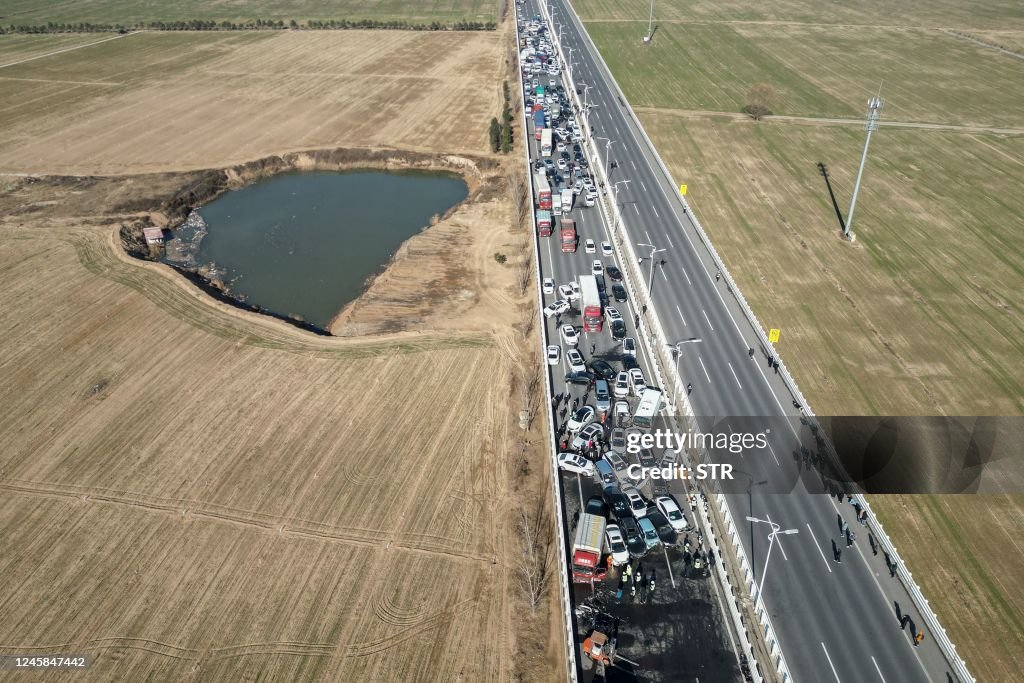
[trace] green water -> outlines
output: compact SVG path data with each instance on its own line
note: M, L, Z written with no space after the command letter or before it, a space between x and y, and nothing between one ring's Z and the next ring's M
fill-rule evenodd
M284 174L226 194L198 210L209 228L195 256L199 264L215 263L232 294L275 313L295 317L323 328L344 306L361 294L369 277L381 270L405 240L421 231L435 214L442 214L467 197L468 189L461 179L437 174L368 172L317 172Z

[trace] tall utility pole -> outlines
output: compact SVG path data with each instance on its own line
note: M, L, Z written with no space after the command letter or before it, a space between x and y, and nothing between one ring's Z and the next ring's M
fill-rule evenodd
M647 34L643 41L648 44L651 41L653 32L653 14L654 0L651 0L650 5L649 22L649 26Z
M877 128L880 112L883 102L879 96L875 96L869 99L866 127L867 134L860 164L844 229L844 238L852 240L851 228L853 221L854 211L864 169L872 132Z
M651 249L650 257L649 278L648 298L652 297L653 283L653 271L655 259L654 258L655 254L666 251L666 249L662 248L660 249L651 244L639 243L637 247L647 247Z

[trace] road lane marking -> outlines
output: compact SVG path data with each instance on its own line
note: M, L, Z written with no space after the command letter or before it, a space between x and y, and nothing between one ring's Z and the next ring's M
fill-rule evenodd
M885 683L885 679L875 658L872 656L871 658L874 665L881 681Z
M684 325L684 326L688 326L687 325L686 321L678 305L676 305L676 308L680 318Z
M637 204L635 203L634 202L633 206L638 217L640 214Z
M652 239L651 239L649 234L646 230L644 233L647 239L647 243L650 244L652 243Z
M668 279L666 273L665 275L665 270L663 267L659 269L663 277L667 282Z
M708 383L711 383L710 377L704 364L701 357L699 356L698 355L698 359L705 375L707 379Z
M656 217L659 218L660 218L660 216L657 211L655 207L652 205L651 207L654 212Z
M581 223L585 222L585 217L582 211L580 214L580 217Z
M729 368L732 373L737 384L741 390L743 389L742 385L739 380L737 375L731 364L731 362L728 363Z
M674 246L667 232L665 236L670 248L674 248Z
M705 309L702 309L702 312L711 330L714 331L714 328L707 314Z
M647 189L645 185L641 179L640 183L642 187L644 192L647 192Z
M631 158L630 162L635 171L637 168L634 161Z
M692 285L692 283L685 269L686 268L680 268L683 273L685 278L686 278L688 285Z
M829 655L824 643L822 641L821 645L830 666L834 676L837 683L841 683L835 668Z
M777 466L781 467L781 464L776 455L769 441L766 440L766 444L767 444L773 457L777 465Z
M805 523L811 536L815 546L819 551L819 553L829 573L833 573L832 572L831 568L823 552L814 535L809 523Z

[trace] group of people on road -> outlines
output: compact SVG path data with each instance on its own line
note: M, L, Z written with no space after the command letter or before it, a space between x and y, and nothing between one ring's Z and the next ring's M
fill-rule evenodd
M656 585L656 569L652 568L650 575L645 578L642 560L634 571L631 563L626 563L620 576L616 598L620 599L628 588L632 599L636 600L639 591L641 601L653 596Z

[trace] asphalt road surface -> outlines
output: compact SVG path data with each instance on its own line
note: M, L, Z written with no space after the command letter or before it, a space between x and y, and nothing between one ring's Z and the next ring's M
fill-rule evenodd
M755 459L723 455L749 483L749 491L726 494L733 518L741 525L747 515L774 522L792 534L776 537L761 595L780 642L794 681L939 681L956 680L928 633L920 646L913 646L910 627L901 631L899 614L907 613L915 625L922 623L905 591L870 547L865 528L856 523L852 506L815 490L812 476L797 481L789 493L763 493L757 482L778 478L781 468L801 469L792 454L808 436L797 434L797 428L772 430L767 436L772 457ZM548 6L565 55L572 57L571 76L578 88L586 84L586 101L597 106L589 113L595 136L612 140L595 142L615 164L608 181L630 180L617 194L626 239L635 245L646 242L666 251L659 253L651 287L654 305L669 342L697 337L703 342L686 346L678 364L682 381L694 385L689 399L696 415L712 416L701 425L726 416L792 417L797 426L799 416L763 354L747 355L750 348L758 349L756 338L725 288L675 194L676 185L661 170L651 149L647 146L576 15L564 0L552 0ZM769 525L752 522L742 535L743 547L760 584L769 547ZM843 519L854 532L863 531L849 548L840 530ZM593 256L577 254L572 269L583 274ZM526 17L542 13L535 1L526 3ZM553 253L549 259L564 280L566 271ZM589 212L579 230L585 238L591 229ZM637 28L637 50L642 49L642 28Z

